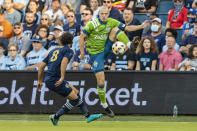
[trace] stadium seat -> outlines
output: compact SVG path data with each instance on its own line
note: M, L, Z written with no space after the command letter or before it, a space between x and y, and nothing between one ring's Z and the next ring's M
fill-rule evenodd
M178 33L176 41L179 45L182 45L183 41L182 40L182 31L184 30L180 29L177 29L177 35Z
M169 11L170 10L174 8L172 0L161 0L158 2L158 6L156 14L157 13L168 13Z
M165 26L166 26L168 15L169 14L163 13L159 13L157 14L162 21L162 25Z
M145 20L149 20L149 18L150 14L148 13L149 14L145 13L134 13L134 18L138 19L142 24Z

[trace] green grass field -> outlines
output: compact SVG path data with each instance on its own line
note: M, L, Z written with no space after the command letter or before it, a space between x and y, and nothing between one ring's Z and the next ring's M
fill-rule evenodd
M52 124L49 120L47 115L25 115L17 114L19 115L9 114L0 114L0 131L197 131L197 116L179 116L176 118L171 117L173 116L131 116L133 115L125 116L117 116L114 118L109 118L105 116L98 120L94 122L90 123L86 123L84 120L83 116L79 115L64 115L59 122L59 126L55 127Z

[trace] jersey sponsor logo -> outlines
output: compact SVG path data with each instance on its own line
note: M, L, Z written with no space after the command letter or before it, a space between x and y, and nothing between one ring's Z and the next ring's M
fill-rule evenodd
M93 38L98 39L107 39L107 35L103 34L105 35L95 35L95 37Z
M98 62L96 61L94 61L93 66L96 68L98 66Z

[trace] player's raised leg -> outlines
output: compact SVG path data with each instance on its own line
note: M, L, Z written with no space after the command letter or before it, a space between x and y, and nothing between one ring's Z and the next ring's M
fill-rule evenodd
M107 54L111 52L112 48L112 46L115 40L117 39L122 42L126 45L127 45L125 51L129 48L130 48L130 43L131 43L129 39L125 33L117 27L114 27L111 31L109 35L109 37L106 43L104 53L105 51L105 56L109 55Z

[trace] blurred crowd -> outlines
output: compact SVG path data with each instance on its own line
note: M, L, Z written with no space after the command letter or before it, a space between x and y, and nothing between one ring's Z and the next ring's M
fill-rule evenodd
M130 32L125 32L132 43L130 49L126 51L124 55L115 55L111 53L105 58L105 70L159 70L172 71L176 70L187 71L196 70L197 68L197 0L0 0L0 70L37 70L40 64L47 54L50 48L58 45L57 41L62 32L67 31L73 34L74 38L72 48L74 50L75 54L69 65L67 70L91 70L91 62L87 50L83 61L79 59L80 52L79 47L79 36L85 25L90 21L98 17L99 9L102 6L107 6L110 12L109 17L113 18L127 25L139 25L144 21L140 21L135 15L140 13L147 14L149 23L147 27L141 30ZM167 19L161 19L157 10L161 4L158 4L163 1L168 1L172 4L173 8L169 10L166 8ZM181 30L181 36L180 41L176 41L179 35Z

